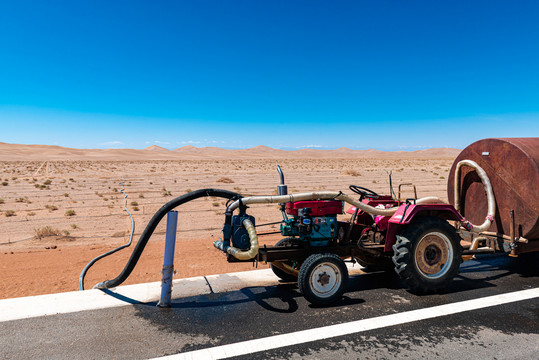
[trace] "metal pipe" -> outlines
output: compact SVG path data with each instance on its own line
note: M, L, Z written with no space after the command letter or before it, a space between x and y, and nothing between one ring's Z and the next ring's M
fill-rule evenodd
M495 250L491 248L487 247L483 247L475 250L463 250L463 257L465 256L469 256L473 258L473 255L478 254L491 254L495 253Z
M167 221L165 245L162 275L161 296L157 306L162 307L170 307L171 302L172 282L174 270L174 257L177 225L178 213L177 211L169 211L167 215Z
M337 200L341 200L360 209L361 210L374 215L390 216L394 214L398 207L383 209L376 208L359 201L352 197L341 192L322 191L320 192L312 192L275 196L271 195L265 196L256 196L246 197L241 199L242 204L246 205L253 204L276 203L284 203L311 200L328 200L332 199ZM435 203L444 203L442 200L436 197L425 197L416 201L416 204ZM233 211L238 208L240 204L238 199L228 206L227 211Z
M516 252L517 244L517 239L515 235L516 234L515 227L516 227L515 220L514 211L512 208L510 211L510 236L511 240L510 247L511 247L510 256L514 257L518 256Z
M484 235L491 236L499 238L503 238L505 240L511 241L511 237L508 235L503 234L494 232L492 232L484 231L480 233L480 235Z
M475 237L477 238L473 239L472 243L469 249L466 250L471 251L473 251L478 249L479 243L481 241L483 241L487 239L484 237ZM465 261L469 260L473 258L473 255L463 255L462 258L463 261Z
M278 174L279 172L280 180L280 185L284 185L285 184L284 179L284 175L280 166L279 164L277 167Z

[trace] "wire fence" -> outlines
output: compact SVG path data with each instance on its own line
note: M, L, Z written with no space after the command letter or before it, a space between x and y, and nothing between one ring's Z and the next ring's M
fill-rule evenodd
M83 183L79 179L72 181L71 174L61 176L59 181L54 180L60 173L64 174L66 169L57 168L62 164L52 162L41 162L34 170L35 176L43 174L53 179L53 187L33 195L31 200L42 201L52 199L52 204L57 202L62 209L81 209L81 213L69 220L79 222L90 221L101 218L124 217L124 213L92 214L95 210L102 211L105 206L113 211L121 207L115 202L120 199L120 193L114 190L112 175L104 178L89 177ZM126 185L133 196L132 200L140 203L141 210L134 213L139 222L150 216L168 200L157 187L166 186L159 183L165 179L154 173L147 177L130 178ZM373 187L377 192L380 187L386 187L387 174L383 173L381 168L371 167L363 168L359 177L337 176L344 169L332 168L323 175L317 175L319 189L339 189L350 182ZM265 175L261 177L259 172L242 173L242 183L223 184L222 188L253 194L270 194L274 192L276 182ZM445 178L447 171L444 164L447 160L438 161L441 168L433 168L441 174L431 174L415 180L416 185L428 187L428 195L435 195L444 193L446 189ZM39 213L31 220L37 223L48 221L56 222L68 219L64 216L41 216L47 208L35 206L24 208L19 204L14 204L23 216L19 218L11 217L7 221L11 224L28 224L33 211ZM289 181L289 189L293 192L314 190L308 176L295 176L293 181ZM26 181L10 185L10 192L5 199L15 200L28 189L35 187L35 182ZM214 206L210 201L210 209L195 209L177 210L181 214L207 214L220 215L224 213L224 208ZM170 199L191 189L179 189L194 185L191 182L175 181L165 184L173 193ZM189 177L205 178L197 185L215 186L215 180L210 179L216 175L190 170ZM189 229L178 229L179 233L199 232L221 230L217 227L198 227ZM74 239L122 238L127 235L70 236ZM2 246L36 239L36 235L0 243ZM85 173L87 169L73 164L69 169ZM416 164L414 169L402 164L406 172L419 171L420 165ZM98 200L97 196L105 201L100 204L82 204L86 201L93 202ZM262 209L273 208L275 204L256 205ZM90 170L102 170L98 167L93 167L89 161L86 167ZM114 173L114 163L111 163L109 173ZM407 175L400 173L401 169L396 171L399 177ZM70 192L77 195L73 197L64 195ZM290 166L290 171L296 171L295 167ZM153 188L148 189L148 182L151 186L154 181ZM166 232L155 232L157 236ZM303 173L312 171L303 169ZM26 176L17 175L22 179ZM103 197L109 198L106 202ZM141 194L145 196L136 198ZM141 232L134 235L140 236ZM197 161L191 161L194 165ZM234 176L228 172L228 176Z

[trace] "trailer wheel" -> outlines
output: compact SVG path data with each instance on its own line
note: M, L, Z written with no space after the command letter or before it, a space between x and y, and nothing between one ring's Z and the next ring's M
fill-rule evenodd
M297 280L297 276L292 273L287 272L277 267L272 263L270 263L270 267L274 274L281 279L286 282L296 282ZM285 238L280 240L274 245L277 246L284 246L282 247L290 246L291 244L290 238ZM291 267L293 266L293 263L289 261L286 261L283 263Z
M308 257L303 264L300 269L298 277L298 288L305 298L312 304L323 305L329 304L341 298L346 286L348 282L348 270L343 260L335 254L326 253L314 254Z
M440 290L447 286L458 272L459 267L462 260L462 248L460 244L460 239L456 231L448 222L436 217L422 217L407 226L401 234L397 236L397 241L393 246L394 254L392 259L395 265L395 270L403 282L414 292L423 293L431 292Z

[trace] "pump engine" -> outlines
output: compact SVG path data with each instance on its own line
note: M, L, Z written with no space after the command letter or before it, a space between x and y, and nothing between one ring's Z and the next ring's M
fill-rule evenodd
M285 209L287 214L293 216L286 219L281 226L281 232L284 237L297 237L311 246L327 246L337 237L338 231L337 215L343 213L343 202L336 200L317 200L313 201L302 201L287 203Z

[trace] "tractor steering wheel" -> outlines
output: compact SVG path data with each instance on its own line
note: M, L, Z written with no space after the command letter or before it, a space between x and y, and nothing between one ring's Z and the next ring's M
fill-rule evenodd
M355 193L361 196L360 200L364 198L365 197L371 199L378 198L379 195L373 191L364 187L362 187L354 185L349 185L349 189Z

